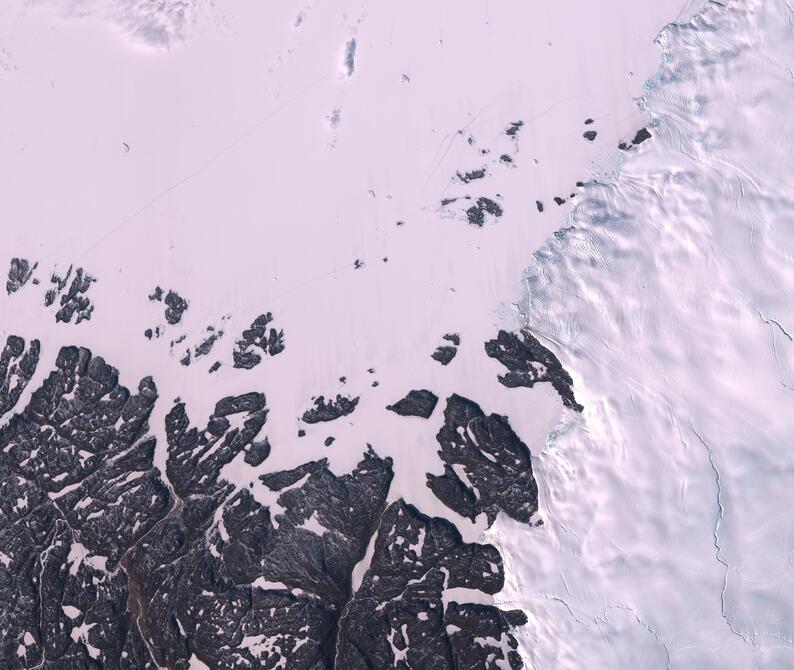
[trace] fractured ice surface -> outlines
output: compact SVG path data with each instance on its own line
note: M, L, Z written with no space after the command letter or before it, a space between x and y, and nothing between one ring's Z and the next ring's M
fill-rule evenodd
M525 311L532 330L559 344L560 357L573 376L583 418L563 421L533 462L545 525L532 543L518 538L508 519L500 515L493 533L505 555L507 588L500 598L527 611L530 623L518 636L535 667L781 668L794 666L794 599L791 594L794 526L791 520L794 418L791 383L794 276L794 192L790 183L794 164L792 9L786 2L711 2L691 22L668 26L658 38L663 57L659 73L648 82L644 104L651 117L652 142L642 130L633 140L618 178L608 184L591 183L568 228L539 251L527 276Z

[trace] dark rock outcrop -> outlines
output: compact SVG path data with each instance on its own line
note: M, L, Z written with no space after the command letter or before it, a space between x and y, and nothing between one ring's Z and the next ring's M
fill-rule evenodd
M239 396L229 396L218 401L205 429L201 430L190 426L184 403L176 403L166 417L166 433L169 445L166 472L176 492L182 497L194 493L208 495L223 490L224 486L219 480L221 469L235 458L240 452L252 450L256 453L262 449L255 441L266 420L267 414L264 395L260 393L250 393ZM240 424L239 428L231 426L230 415Z
M164 315L167 322L172 325L179 324L184 313L188 308L189 302L175 291L169 289L167 293L158 285L147 298L153 302L164 302L166 307Z
M442 339L451 342L455 347L460 346L461 339L459 333L448 333L444 335L443 334Z
M386 409L394 412L402 416L415 416L427 419L431 416L439 398L430 391L424 389L422 390L412 390L404 397L392 405L388 405Z
M485 197L478 197L474 204L466 210L466 217L469 224L481 227L485 224L485 215L488 214L496 218L503 216L503 208L492 199Z
M631 143L636 146L649 139L652 137L651 133L647 130L648 129L644 127L637 131Z
M512 626L522 623L520 613L503 612L494 606L450 603L445 607L443 597L444 589L460 587L475 589L491 594L499 592L504 582L502 560L497 549L491 545L464 543L456 528L445 519L428 517L400 499L388 507L381 518L371 563L340 624L335 667L350 670L363 670L398 667L455 670L462 668L496 668L499 661L506 661L512 669L522 668L515 638L509 631ZM482 617L483 626L477 624L477 617ZM506 654L502 646L510 648Z
M445 421L436 438L440 446L439 456L446 465L442 476L427 474L427 485L442 502L459 514L473 520L481 513L485 514L490 526L501 510L519 522L529 523L532 516L537 510L537 487L532 472L530 451L513 431L505 417L496 414L486 415L476 403L457 395L448 398L444 414ZM459 476L454 468L458 468L465 480Z
M7 294L11 295L26 285L37 266L37 262L32 265L27 259L19 258L12 258L10 265L6 286Z
M311 424L332 421L349 414L354 411L360 397L350 398L337 394L336 399L326 401L325 396L320 396L314 399L314 407L304 412L301 419L306 423Z
M39 361L40 349L40 344L38 340L32 340L27 350L24 339L13 335L9 335L0 355L0 418L14 407L34 374Z
M72 278L73 268L71 265L66 274L62 277L53 272L50 282L55 286L45 293L45 306L52 306L58 298L60 307L56 312L56 322L71 323L73 317L77 317L74 322L78 324L84 320L90 320L94 307L90 299L85 295L96 279L81 268L77 268ZM72 279L67 291L63 292L70 278Z
M174 485L183 506L158 525L150 535L131 552L128 569L140 587L144 608L142 624L158 664L185 669L192 653L211 667L283 667L311 669L329 667L334 652L338 619L351 595L352 568L362 559L382 511L391 478L391 461L376 456L370 449L354 471L337 478L322 460L301 466L298 473L284 472L263 477L263 482L280 493L278 501L283 511L274 517L247 489L237 490L219 478L215 466L197 489L184 470L176 478L177 482L188 480L190 486ZM215 417L231 410L260 411L257 398L249 396L242 405L236 401L230 408L216 408ZM181 461L173 467L186 470L204 450L192 451L190 462ZM182 436L168 442L185 454Z
M524 123L523 121L517 121L515 122L511 122L506 129L505 132L506 136L515 137L520 129L523 127Z
M470 205L463 213L466 221L470 224L480 227L484 226L486 219L486 214L494 218L502 217L504 212L502 206L492 199L484 196L475 199L469 195L458 197L444 198L439 202L442 209L459 201L466 201L470 202L474 199L474 204Z
M225 335L223 330L216 330L212 327L207 328L208 333L194 348L193 355L194 353L194 360L204 356L210 353L216 341Z
M40 668L189 669L193 657L212 668L386 668L398 663L431 668L521 667L511 627L524 623L523 615L489 606L444 601L444 589L463 587L496 594L504 583L502 559L494 546L465 543L451 522L425 516L402 500L387 506L393 463L369 447L352 472L335 475L324 459L259 476L258 488L239 488L224 478L225 467L262 466L271 451L267 439L258 439L268 414L264 395L255 392L220 399L203 427L192 426L184 403L177 400L165 419L167 485L155 463L156 441L147 435L158 392L151 377L142 378L135 393L118 384L118 371L85 348L67 347L60 350L54 369L32 393L30 401L0 431L0 668ZM0 410L11 412L34 373L39 355L38 343L10 337L0 356ZM354 594L353 573L372 547L372 556L361 587ZM268 508L257 498L266 488L277 495L275 508ZM468 423L479 444L485 444L484 432Z
M263 355L275 356L284 350L284 330L277 330L269 325L273 320L272 314L268 312L258 316L248 329L244 330L240 338L236 341L237 347L233 354L235 368L251 369L260 363Z
M188 308L188 301L173 290L169 290L165 297L164 302L166 306L165 313L165 318L168 323L172 325L178 324L181 320L184 313Z
M260 441L252 441L249 446L245 451L244 460L248 464L256 467L262 464L270 454L272 450L268 439L266 438Z
M464 183L469 183L472 181L484 178L486 175L486 168L482 168L464 172L457 171L456 173L457 178Z
M445 346L438 346L435 351L431 354L431 358L446 366L453 360L457 353L457 347L453 346Z
M500 330L496 339L485 342L485 348L487 355L497 360L509 370L506 374L498 376L498 380L505 386L511 388L524 386L530 388L540 382L550 382L560 396L565 406L579 412L583 411L583 407L576 402L573 390L573 381L570 375L562 366L558 358L527 330L523 329L517 334Z
M627 151L636 146L651 138L652 137L651 133L646 129L648 128L643 127L636 133L632 141L628 143L624 142L619 142L618 148L621 150Z
M0 622L0 666L11 668L33 667L43 663L45 667L154 667L132 618L127 575L115 569L129 548L149 532L170 507L170 495L153 465L154 439L145 439L146 423L157 396L152 379L142 379L136 395L119 385L116 370L86 350L67 346L57 355L56 368L33 393L29 404L0 431Z

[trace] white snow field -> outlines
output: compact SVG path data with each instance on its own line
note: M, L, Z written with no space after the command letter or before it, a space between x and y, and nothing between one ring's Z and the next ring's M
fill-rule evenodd
M649 3L641 13L625 2L582 2L551 8L512 2L493 7L471 3L288 5L242 3L229 8L206 3L10 3L3 11L0 34L6 66L0 77L0 172L3 263L15 255L38 261L41 284L1 299L4 331L45 342L40 373L49 369L61 344L85 345L121 369L121 382L133 387L143 375L153 374L162 398L151 424L160 427L171 398L182 397L194 421L207 417L218 398L235 392L264 391L270 410L266 432L274 448L267 468L291 467L324 455L340 473L356 463L367 442L397 459L393 497L402 495L425 510L449 513L426 488L423 473L441 468L434 437L442 418L440 409L429 422L405 420L382 410L412 388L432 388L442 399L454 392L470 396L490 412L506 413L529 448L538 450L559 416L559 401L551 388L505 390L495 379L504 368L483 353L483 341L521 323L512 305L521 299L521 276L533 253L566 219L551 197L576 191L574 184L615 161L617 140L631 135L647 121L634 102L659 59L653 39L663 25L685 11L678 0ZM91 319L76 325L59 324L41 305L53 266L64 272L74 262L99 279L88 292L96 307ZM230 366L235 337L266 310L286 335L286 350L250 372ZM351 420L312 428L298 441L297 419L316 395L362 394ZM498 199L505 216L473 227L440 200L470 194ZM177 290L191 302L178 328L164 323L161 304L146 300L155 285ZM185 368L178 363L185 350L198 343L208 325L225 330L211 355ZM444 333L463 337L457 358L446 368L429 358ZM455 174L484 166L487 177L464 185ZM146 340L143 331L158 324L165 329L161 339ZM503 131L519 119L525 124L514 138ZM239 482L246 486L253 473L240 464ZM581 137L587 127L600 132L592 144ZM206 372L216 358L225 364L211 376ZM188 336L181 348L168 343L181 335ZM514 158L509 167L498 159L505 152ZM323 447L328 435L336 437L334 448Z
M266 393L271 456L257 469L237 458L223 474L270 506L274 497L255 475L327 456L334 472L348 472L368 444L394 458L395 480L389 495L455 521L467 541L490 540L502 549L508 584L495 600L527 611L529 623L517 632L528 668L793 668L794 494L794 289L791 174L794 170L794 11L782 0L746 0L701 6L699 1L524 3L338 3L84 2L11 0L0 9L0 268L15 256L37 261L37 284L0 297L0 332L42 340L42 359L29 393L49 370L61 345L82 344L120 369L120 382L133 388L144 374L154 376L162 399L150 420L164 471L163 417L178 396L195 422L205 421L219 397L250 391ZM441 473L436 440L444 399L454 392L472 398L487 412L503 413L533 453L543 525L530 528L501 517L487 532L440 504L425 485L425 472ZM564 410L550 385L508 390L496 382L503 368L482 350L485 340L526 324L560 357L585 413ZM62 324L42 304L52 269L65 272L74 263L98 278L88 294L96 307L89 322ZM269 311L285 334L286 350L249 371L231 367L235 340L257 315ZM327 424L299 424L314 395L361 395L354 414ZM429 420L398 417L383 407L420 387L433 390L442 400ZM190 300L180 325L165 323L161 304L146 299L157 284ZM493 198L505 213L471 226L464 215L464 196ZM208 326L225 331L209 354L183 367L179 359L206 336ZM445 333L460 333L459 353L447 367L429 358ZM616 147L646 124L654 138L625 152ZM485 176L467 183L456 175L483 168ZM163 336L146 339L143 330L158 327Z
M691 22L667 27L659 37L663 65L648 83L645 102L655 140L631 151L614 182L588 185L586 200L572 213L570 230L541 248L527 276L526 314L532 327L558 345L563 363L572 373L584 411L580 421L567 416L534 459L546 524L544 533L522 534L503 516L492 531L504 550L510 587L499 596L530 613L530 623L520 635L535 668L794 668L794 519L794 264L794 150L794 33L794 14L786 1L709 3Z

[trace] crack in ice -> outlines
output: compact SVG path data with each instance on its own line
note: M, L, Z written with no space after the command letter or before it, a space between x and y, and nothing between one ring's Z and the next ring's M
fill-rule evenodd
M710 466L714 474L717 491L717 512L713 532L713 541L716 552L715 556L717 560L725 569L722 588L720 596L721 608L721 615L732 633L747 643L756 646L755 636L746 636L734 627L727 614L725 602L730 568L729 563L724 557L719 535L719 529L724 519L725 513L725 508L723 504L722 478L716 464L714 452L703 436L690 421L689 426L707 452Z
M775 325L785 337L794 342L794 339L790 333L775 319L765 317L763 313L759 311L759 316L763 322L770 326L770 330L772 331L772 346L773 354L776 364L776 368L774 373L777 380L783 387L794 392L794 387L786 383L781 377L778 371L781 365L781 361L778 352L775 336Z
M666 640L659 634L657 630L641 617L633 607L624 603L610 603L603 608L600 613L592 617L592 622L588 622L577 615L567 600L557 594L545 593L537 593L530 596L532 598L540 598L557 603L563 606L577 623L587 628L595 625L600 626L601 623L608 624L607 612L613 609L622 610L630 613L639 625L651 634L664 651L666 656L666 666L668 670L672 667L672 658ZM521 602L513 600L501 600L497 603L501 606L524 606ZM608 645L608 641L605 637L604 642ZM523 659L530 661L532 659Z

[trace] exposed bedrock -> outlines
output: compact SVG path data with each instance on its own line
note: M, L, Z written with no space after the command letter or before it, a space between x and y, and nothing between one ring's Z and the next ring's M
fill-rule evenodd
M275 356L282 352L285 346L283 330L279 330L269 325L273 320L272 314L268 312L257 316L249 328L244 330L236 343L236 348L233 354L235 368L251 369L260 363L265 355Z
M326 400L324 396L317 397L314 401L314 407L304 412L302 416L302 420L309 424L332 421L344 416L351 414L355 409L359 400L359 397L350 398L337 394L335 400Z
M407 395L393 404L385 408L402 416L414 416L424 418L429 418L432 414L438 401L438 397L430 391L425 389L409 391Z
M0 666L9 668L48 667L152 667L132 620L128 604L128 581L125 572L116 569L122 556L165 515L170 505L170 494L153 465L154 439L145 439L148 418L158 394L151 378L142 379L135 395L119 384L116 370L85 349L66 347L57 356L56 367L32 394L29 404L0 431L0 631Z
M518 645L509 629L525 621L521 612L503 612L492 606L449 602L445 607L443 595L445 589L461 587L493 594L501 590L504 580L502 560L498 550L491 545L464 542L454 525L443 519L426 516L400 499L388 507L381 520L370 566L359 589L348 606L340 626L336 667L348 670L391 668L473 669L477 668L522 667L521 658L515 650Z
M74 266L70 266L65 275L61 276L54 272L49 281L54 286L45 292L45 306L51 306L58 301L59 307L55 314L57 322L71 323L73 318L77 324L85 320L90 320L94 309L93 303L86 295L89 289L96 279L81 267L74 270ZM69 288L65 289L68 283Z
M387 505L393 463L368 446L355 468L344 474L332 473L325 459L307 462L293 469L264 473L271 444L261 435L269 412L261 392L221 398L207 419L194 424L182 402L176 402L165 419L166 480L154 464L156 441L149 434L149 421L159 396L153 380L145 376L133 392L120 384L118 371L85 348L61 348L54 368L33 391L24 408L16 408L37 368L39 344L10 336L0 356L0 409L16 412L0 430L0 668L189 668L193 657L213 668L293 668L297 669L419 667L445 668L520 667L511 628L522 623L522 615L486 605L450 602L443 591L461 586L492 594L503 588L502 559L494 546L465 543L451 522L429 517L400 500ZM257 484L240 488L225 479L224 467L260 467ZM467 422L481 447L502 430L496 423L483 433L472 415ZM361 587L354 592L353 569L371 555ZM257 498L267 488L277 500L270 508ZM491 449L499 460L514 455Z
M573 381L569 373L565 370L557 357L526 329L522 329L518 334L500 330L496 338L485 343L485 350L488 356L494 358L507 368L508 373L498 376L498 381L508 388L521 387L533 387L536 383L549 382L560 396L565 406L579 412L583 411L583 407L576 401L573 390Z
M36 370L38 364L40 352L40 344L38 340L32 340L27 348L24 339L10 334L0 354L0 420L4 414L13 409Z
M444 414L444 424L436 436L441 449L438 453L445 466L443 475L427 474L427 485L442 502L459 514L473 521L481 513L485 514L489 525L493 523L501 510L519 522L529 523L533 514L537 511L537 486L533 476L530 451L514 432L505 417L496 414L486 415L477 403L453 393L448 399Z
M16 292L27 284L38 264L36 263L31 264L29 260L15 257L11 260L7 278L6 286L7 294L10 295Z
M189 301L173 290L164 291L160 286L156 286L148 298L150 302L164 302L165 305L164 316L167 322L172 325L179 324L184 313L189 308Z

